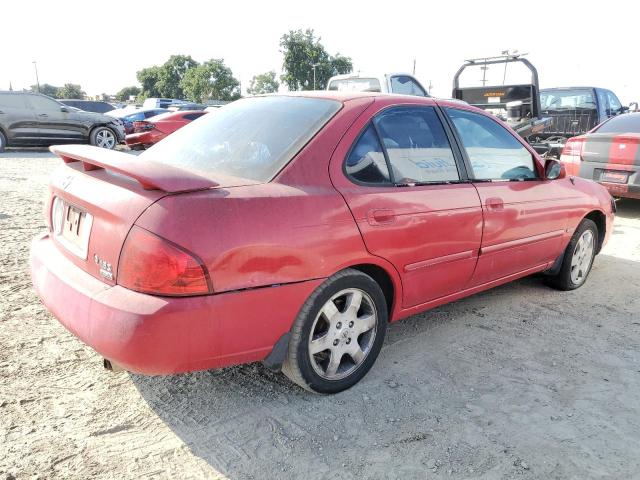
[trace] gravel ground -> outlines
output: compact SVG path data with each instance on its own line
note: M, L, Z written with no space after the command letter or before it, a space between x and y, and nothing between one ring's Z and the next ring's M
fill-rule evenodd
M43 228L42 207L48 174L59 162L46 152L20 150L0 155L0 480L16 478L202 478L257 479L270 478L535 479L640 479L640 202L621 201L611 242L598 258L586 286L568 294L548 289L538 277L531 277L413 317L392 326L378 362L360 385L333 397L309 394L258 364L178 376L150 377L103 371L100 356L74 338L47 313L32 290L27 266L30 240Z

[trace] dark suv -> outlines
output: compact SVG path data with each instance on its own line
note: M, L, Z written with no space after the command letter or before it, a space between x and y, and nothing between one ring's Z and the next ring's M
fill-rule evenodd
M45 146L54 144L77 143L86 143L105 148L112 149L119 143L124 141L125 134L122 122L118 119L101 114L75 110L47 96L29 92L20 92L0 91L0 151L9 146Z

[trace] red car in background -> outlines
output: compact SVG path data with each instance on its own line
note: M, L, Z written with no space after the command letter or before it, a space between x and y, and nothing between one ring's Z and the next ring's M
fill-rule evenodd
M595 257L611 234L615 205L606 189L592 181L567 176L558 160L543 161L517 134L493 116L461 102L409 96L362 93L307 92L299 94L254 97L238 100L189 125L140 155L134 163L127 153L82 146L51 147L65 163L52 175L45 217L50 230L33 241L30 263L33 283L42 301L64 326L115 365L146 374L169 374L260 361L283 372L302 387L321 393L339 392L357 383L373 365L382 346L388 323L537 272L544 272L550 285L567 291L584 285Z
M614 197L640 199L640 113L628 113L613 117L602 123L586 134L569 139L563 149L561 159L570 175L574 175L593 180L605 186Z
M144 121L137 121L133 123L133 133L126 135L126 143L131 149L136 150L145 149L153 145L172 133L208 112L203 111L178 111L161 114Z

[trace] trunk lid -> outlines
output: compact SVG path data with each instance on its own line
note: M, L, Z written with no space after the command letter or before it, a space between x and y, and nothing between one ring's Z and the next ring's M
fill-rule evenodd
M46 218L54 243L75 265L95 277L111 285L116 284L118 263L124 241L138 217L152 204L166 195L222 187L227 187L257 183L244 179L224 177L216 181L185 170L144 159L125 153L87 146L86 145L51 147L51 151L60 156L65 163L52 174L50 185L50 193L46 209Z
M604 164L607 168L618 169L621 167L626 170L630 165L640 166L640 151L638 147L640 142L640 134L592 133L587 136L582 151L582 160L585 161Z

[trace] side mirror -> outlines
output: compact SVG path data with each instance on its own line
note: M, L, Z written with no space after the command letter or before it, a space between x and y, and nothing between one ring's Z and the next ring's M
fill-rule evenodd
M61 106L60 109L61 112L69 112L68 108L64 106Z
M566 171L564 165L560 161L553 159L547 159L545 163L545 178L548 180L552 180L561 179L566 177Z

